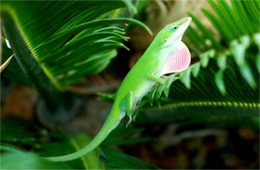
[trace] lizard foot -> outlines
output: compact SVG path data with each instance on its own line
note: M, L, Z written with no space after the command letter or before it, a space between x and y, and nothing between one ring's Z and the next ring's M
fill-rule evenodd
M170 89L171 84L177 79L176 74L173 74L169 76L164 76L162 77L163 81L163 83L160 83L155 86L152 90L149 97L150 104L153 105L153 102L156 101L156 102L160 107L160 100L159 100L163 93L165 97L168 97Z

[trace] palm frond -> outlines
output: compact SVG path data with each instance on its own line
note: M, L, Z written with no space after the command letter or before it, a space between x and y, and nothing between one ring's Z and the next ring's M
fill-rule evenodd
M225 61L227 57L233 57L241 73L241 74L251 87L256 88L257 77L254 78L253 73L250 66L249 67L248 59L251 55L254 61L257 58L258 52L256 48L259 48L258 40L259 34L259 29L260 21L255 19L259 17L259 11L255 10L255 9L259 8L259 3L255 2L237 1L232 0L230 5L225 1L218 1L208 0L209 3L213 9L216 15L214 15L206 9L201 10L214 26L218 32L220 36L219 43L206 28L200 22L198 18L190 14L193 18L194 23L198 29L192 32L188 30L187 34L192 39L191 43L194 47L196 43L197 44L203 44L200 39L194 38L195 37L204 37L208 43L208 48L200 49L199 48L196 50L201 50L202 53L209 50L214 49L217 54L212 57L218 60L218 64L220 68L223 72L226 67L226 63ZM222 93L226 93L220 83L217 83L222 90ZM219 73L218 74L218 82L221 82L220 78L223 73ZM204 54L200 55L200 59L203 60Z
M205 15L215 27L219 36L215 36L191 13L194 25L187 30L187 34L190 39L186 42L191 48L192 53L198 57L200 61L191 65L188 69L183 72L175 74L176 77L171 86L169 94L169 98L161 98L159 101L160 106L149 108L148 104L143 110L145 115L156 120L165 119L177 122L181 120L192 123L196 122L217 124L219 120L226 125L230 125L235 121L235 125L245 125L259 128L259 110L260 106L258 92L259 94L259 36L259 29L260 21L255 19L259 16L258 3L251 1L231 1L232 6L225 1L216 1L208 0L216 15L203 8L202 10ZM160 97L161 93L156 87L153 94L154 98ZM168 96L167 90L163 89ZM147 118L141 120L152 120Z
M119 0L112 3L107 0L102 1L35 1L31 2L27 1L5 1L1 2L1 17L3 28L3 34L10 45L17 61L23 71L40 94L41 99L38 105L37 113L42 121L49 126L55 126L55 124L64 123L64 121L60 121L58 117L63 117L67 115L63 120L67 120L76 113L80 103L72 98L67 98L65 93L62 93L65 88L79 82L84 76L98 73L104 69L117 54L116 48L128 48L120 42L129 39L125 34L125 26L129 23L139 24L149 31L148 27L137 20L125 17L119 18L111 18L107 17L116 10L125 7L131 10L134 8L130 1L126 3L125 1Z
M8 33L10 27L15 28L21 34L21 38L24 39L24 45L32 55L32 60L36 60L35 64L39 64L44 73L55 87L60 90L77 82L85 75L95 74L103 70L108 64L112 58L116 56L116 48L127 48L120 42L129 38L125 36L125 28L119 28L130 22L141 25L149 30L146 26L136 20L127 18L106 18L106 14L113 10L125 7L127 5L122 1L114 1L112 5L110 1L102 1L52 2L20 2L6 1L2 2L1 11L3 22L4 32L12 45L15 53L27 53L23 50L19 50L17 45L14 40L17 39ZM15 25L11 25L7 18L15 20ZM127 6L132 9L130 1Z

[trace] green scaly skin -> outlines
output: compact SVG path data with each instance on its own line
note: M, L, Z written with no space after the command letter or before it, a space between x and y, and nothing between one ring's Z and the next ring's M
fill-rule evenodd
M124 118L126 114L129 116L131 122L135 108L137 104L152 88L156 83L162 83L163 81L161 78L163 69L167 62L168 56L174 52L178 47L178 45L181 41L183 35L185 31L191 22L191 18L187 17L179 20L173 23L168 25L159 32L149 47L144 54L130 71L125 78L122 83L118 91L113 105L110 113L106 121L100 131L91 142L80 150L76 152L66 155L62 156L48 157L46 159L57 162L74 160L81 157L90 152L100 145L110 133L113 130L119 125L120 121Z

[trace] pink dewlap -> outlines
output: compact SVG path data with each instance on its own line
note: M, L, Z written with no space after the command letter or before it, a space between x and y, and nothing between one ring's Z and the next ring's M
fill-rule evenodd
M163 74L166 74L175 72L179 72L183 71L189 67L191 60L191 56L189 51L186 45L182 42L180 42L178 47L174 53L170 54L170 55L167 62L166 66L164 68Z

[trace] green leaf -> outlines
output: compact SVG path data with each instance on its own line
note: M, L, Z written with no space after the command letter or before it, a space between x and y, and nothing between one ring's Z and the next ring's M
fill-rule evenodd
M260 53L258 53L256 59L256 64L259 74L260 72Z
M235 27L235 25L231 23L230 24L230 19L228 22L229 17L225 12L224 8L222 8L222 3L220 2L216 3L215 1L211 0L208 1L208 2L216 13L219 18L218 17L219 21L217 22L221 23L221 26L226 34L227 38L230 40L234 39L236 36L235 31L236 33L236 30L232 30L235 28L232 29L232 27ZM231 26L231 29L228 27Z
M137 119L139 125L146 125L150 124L157 125L155 124L162 125L173 124L180 127L192 125L197 125L201 127L208 128L213 127L211 128L215 128L232 127L230 128L239 127L237 128L243 127L247 127L252 128L258 130L259 128L260 119L257 117L237 116L233 115L233 116L226 114L228 113L227 109L223 114L218 114L212 111L212 107L208 108L203 106L203 111L201 113L202 109L198 110L197 111L198 107L181 108L177 108L173 109L174 108L169 106L166 108L162 107L161 109L155 109L143 110ZM225 107L214 107L215 110L220 110L225 109ZM194 110L194 112L187 112L188 108L190 110ZM245 110L238 109L235 111L240 112Z
M200 65L200 63L196 63L191 66L189 67L191 67L191 71L193 76L196 77L199 75Z
M249 12L244 9L246 9L244 5L243 6L243 2L238 2L233 0L231 1L234 11L240 16L238 17L242 20L240 20L240 24L242 24L242 23L247 26L248 27L246 27L249 33L252 33L256 31L255 29L254 31L254 24L248 16L250 16L250 13L254 12L252 11ZM254 15L258 15L256 12Z
M258 71L254 61L259 52L256 48L255 50L256 42L249 39L249 41L247 36L242 36L239 40L235 40L232 42L242 42L239 44L248 50L242 50L244 56L240 66L237 60L241 54L236 50L231 47L227 46L224 52L220 52L214 49L202 53L200 62L192 64L188 69L181 73L176 73L176 76L180 78L173 82L170 91L168 98L162 98L160 102L160 106L156 106L150 107L147 105L144 106L141 118L138 117L138 123L175 123L180 125L193 124L204 124L207 126L217 126L220 121L222 126L246 126L254 128L259 128L259 120L258 113L260 106L258 93L259 89L259 82L254 81L258 75ZM195 74L190 74L190 71L195 69L193 68L198 68Z
M217 62L218 66L221 70L225 70L227 65L226 60L227 62L227 56L224 54L221 55L217 58Z
M223 27L220 27L222 26L218 24L220 24L218 20L212 13L205 9L202 9L202 13L208 18L216 30L220 33L221 33L223 39L225 39L225 41L229 41L229 37L225 34L228 34L224 31ZM219 47L220 51L222 47L221 46L220 44Z
M28 70L30 67L24 66L23 70L26 70L30 77L34 76L34 84L45 76L50 80L49 84L53 84L57 89L61 90L76 83L81 80L83 76L96 74L106 68L112 58L116 56L116 48L127 48L120 42L129 38L124 35L127 23L134 23L142 26L151 33L150 29L142 23L134 19L125 17L119 18L106 18L106 14L114 10L122 8L127 6L131 10L135 9L131 1L125 1L119 0L112 3L106 0L102 1L89 1L43 2L39 1L31 2L21 1L17 2L9 1L4 1L2 5L1 12L3 21L4 31L12 44L14 53L24 53L24 57L28 58L30 52L31 59L31 64L34 60L34 65L39 65L38 70L44 70L36 75L31 74L34 70ZM15 37L11 37L8 33L11 28L15 28L25 42L19 41L24 46L22 50L18 48L18 44L15 44ZM11 19L15 22L12 26L9 22ZM26 61L28 66L30 61ZM48 84L47 79L44 83Z
M132 3L131 1L127 0L123 0L123 1L127 6L129 11L135 14L136 12L137 14L137 9L136 8Z
M101 148L105 147L118 146L133 144L147 142L147 141L151 141L153 139L146 137L139 137L135 138L131 137L131 134L139 134L145 129L141 128L127 127L129 128L127 128L123 126L115 129L106 139L101 145Z
M250 67L247 63L242 63L244 64L240 65L240 69L241 73L244 78L252 88L256 88L257 86L256 82L253 76L253 74Z
M9 119L5 119L1 120L1 143L6 143L20 145L32 145L33 147L37 147L37 143L39 142L39 137L41 136L36 133L32 133L36 130L36 128L28 124L24 121L17 119L13 119L7 118Z
M42 158L36 154L35 153L23 152L16 150L15 152L13 151L7 151L7 153L3 152L0 158L1 165L0 166L1 169L69 169L72 168L64 164L60 164L53 162L47 161L47 160Z
M1 125L1 134L2 134L0 150L3 151L0 160L2 163L0 168L12 168L35 169L39 168L44 169L109 169L117 167L121 169L128 167L132 169L144 169L156 166L139 159L112 149L110 148L120 145L132 144L147 141L152 139L143 137L136 138L136 135L141 133L144 129L142 128L124 127L116 129L102 144L101 147L77 160L62 162L50 162L43 158L45 157L55 155L63 155L74 152L87 145L91 141L90 137L83 133L76 133L73 135L69 135L63 131L49 132L43 129L36 128L28 122L14 119L4 119ZM14 165L12 160L16 160ZM14 137L17 140L13 141ZM26 152L21 150L28 150ZM29 139L35 139L33 140L27 140Z
M222 48L218 41L215 39L211 32L208 31L204 25L200 22L198 18L196 18L193 14L189 13L189 14L192 18L192 20L196 25L198 29L196 30L200 30L203 34L204 38L208 38L211 42L216 48L220 49Z
M103 166L103 165L100 159L99 154L97 151L94 151L86 155L81 158L80 158L84 165L85 169L104 169ZM90 142L92 139L86 135L82 133L78 133L74 138L70 138L70 140L73 146L78 150L79 150L85 146L86 146L86 144Z
M255 42L259 49L260 47L260 33L257 33L253 35L254 39Z
M187 70L180 74L180 79L188 89L189 88L191 87L190 80L190 76L191 68L188 68Z
M220 70L216 73L215 78L215 80L216 84L222 95L225 95L226 93L225 85L224 78L224 74L222 70Z
M103 148L104 153L105 155L106 165L107 169L119 169L117 168L124 169L151 169L157 168L157 167L149 163L132 156L126 154L118 151L106 148Z
M241 36L240 43L238 40L234 40L230 43L231 49L232 55L233 53L234 58L238 65L242 65L245 61L245 52L246 50L249 46L250 42L250 38L247 36L243 36L242 38Z
M200 55L200 60L202 67L207 67L208 63L210 58L214 57L215 54L215 50L208 50L210 51L205 52Z
M203 50L207 50L209 47L206 43L202 36L198 34L198 33L194 28L190 26L187 30L187 33L189 37L194 44L198 44L197 47L198 49Z

